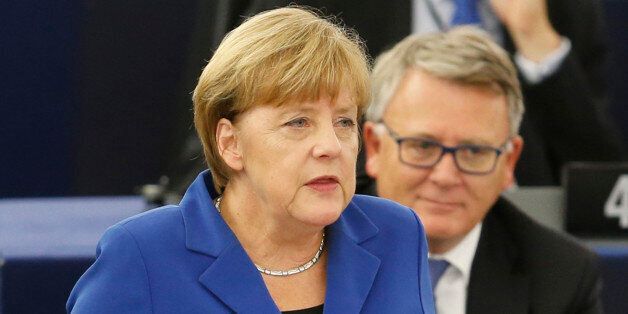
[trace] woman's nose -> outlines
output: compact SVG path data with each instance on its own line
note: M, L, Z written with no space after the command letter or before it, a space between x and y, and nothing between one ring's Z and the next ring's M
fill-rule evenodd
M330 158L335 157L339 155L341 151L341 143L332 124L320 128L316 134L315 145L313 149L313 153L314 157L319 158Z

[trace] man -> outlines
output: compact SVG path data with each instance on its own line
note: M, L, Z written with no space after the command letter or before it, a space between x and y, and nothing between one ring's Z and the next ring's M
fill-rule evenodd
M366 171L376 182L377 194L415 209L425 226L431 257L446 266L441 278L432 278L438 313L595 313L600 311L599 278L595 256L572 240L551 231L534 222L501 197L500 193L513 184L515 167L523 147L523 141L518 132L524 109L516 71L506 52L498 46L484 33L473 27L465 27L445 33L408 37L376 60L372 76L373 99L363 129L367 157Z

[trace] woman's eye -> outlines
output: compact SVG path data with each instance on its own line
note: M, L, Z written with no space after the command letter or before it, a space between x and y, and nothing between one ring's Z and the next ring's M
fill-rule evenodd
M341 118L340 120L339 118L338 125L341 127L346 128L350 128L354 126L355 124L355 123L352 119L346 118Z
M287 126L298 128L302 128L307 126L308 124L308 122L306 118L298 118L290 121L285 124Z

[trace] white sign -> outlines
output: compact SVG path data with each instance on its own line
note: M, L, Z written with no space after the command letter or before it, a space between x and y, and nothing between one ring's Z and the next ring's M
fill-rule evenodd
M620 175L618 179L605 204L605 216L611 218L619 218L619 224L622 229L628 229L628 174L623 174L625 175Z

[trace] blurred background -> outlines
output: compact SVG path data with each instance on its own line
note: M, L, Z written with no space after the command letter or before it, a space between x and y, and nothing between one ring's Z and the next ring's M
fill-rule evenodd
M152 207L141 196L119 197L139 193L141 185L160 182L162 175L179 176L178 188L186 185L195 168L202 168L203 157L186 151L193 131L191 94L202 68L225 33L241 21L243 12L247 12L247 0L208 0L186 1L164 0L109 1L80 0L2 0L0 7L0 313L64 313L64 303L75 281L93 261L96 242L107 226ZM600 0L605 13L611 54L607 72L610 94L608 110L618 129L624 145L628 145L628 0ZM625 313L626 306L625 288L628 272L628 244L588 242L604 260L604 300L607 313ZM537 191L532 189L511 197L513 201L537 201L531 206L545 223L561 230L565 198L561 187ZM597 211L613 181L599 193L590 188L594 183L583 185L584 194L571 186L572 195L587 197L592 193L600 195L591 209ZM594 182L599 172L587 173L579 182ZM585 201L576 198L573 203L588 206ZM590 224L590 216L579 220ZM366 25L377 31L378 25Z
M223 33L241 18L233 12L244 12L238 5L245 2L206 1L142 0L133 1L55 0L5 0L0 3L0 109L0 197L12 197L135 194L140 185L157 182L162 174L177 171L177 159L188 135L193 133L191 93L204 64ZM611 95L609 110L619 129L624 142L628 144L628 62L628 0L601 0L606 15L612 55L608 72Z

